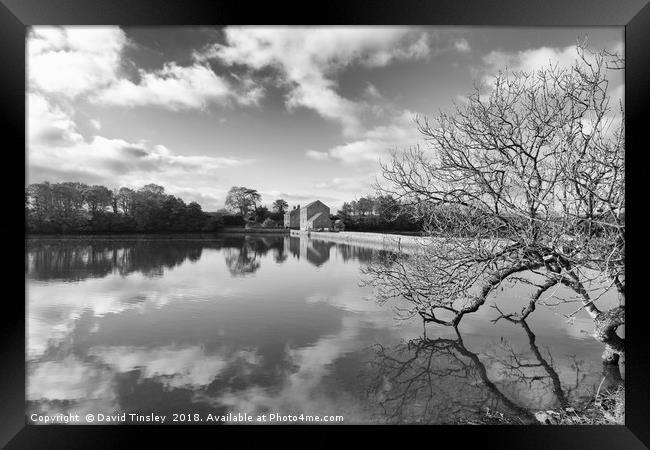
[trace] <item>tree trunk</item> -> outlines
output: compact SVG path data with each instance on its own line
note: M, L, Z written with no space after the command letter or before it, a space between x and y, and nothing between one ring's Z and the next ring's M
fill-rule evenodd
M604 362L610 364L618 364L620 358L624 358L625 353L624 348L624 340L615 333L618 327L625 324L625 306L620 306L601 313L594 319L595 325L595 330L594 337L606 345L603 357Z

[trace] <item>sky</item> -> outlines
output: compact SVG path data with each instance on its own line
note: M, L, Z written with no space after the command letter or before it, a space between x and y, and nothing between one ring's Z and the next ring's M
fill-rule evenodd
M320 199L336 211L343 203L374 192L373 185L379 173L379 160L386 161L392 151L399 152L422 143L413 119L447 110L500 70L533 70L551 62L567 66L575 60L575 40L588 36L588 47L623 52L623 28L372 27L55 27L39 26L30 28L27 39L27 183L76 181L116 188L124 186L138 188L149 183L163 185L166 192L200 204L205 212L221 209L230 186L244 186L258 190L267 206L280 197L292 206ZM620 72L610 80L610 91L615 98L623 98L623 76Z

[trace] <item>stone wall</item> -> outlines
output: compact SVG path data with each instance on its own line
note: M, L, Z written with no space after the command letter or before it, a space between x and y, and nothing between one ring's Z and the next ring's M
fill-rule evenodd
M291 230L290 235L300 237L348 244L361 246L374 249L395 251L400 249L409 254L421 246L422 240L431 239L432 238L390 234L355 232L319 232L313 231L309 232L301 230Z

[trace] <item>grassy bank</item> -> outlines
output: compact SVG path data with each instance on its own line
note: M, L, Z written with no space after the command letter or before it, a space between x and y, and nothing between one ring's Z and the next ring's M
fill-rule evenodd
M548 425L625 425L625 388L620 386L615 390L599 394L587 404L580 408L566 407L568 408L539 411L533 414L537 424ZM459 424L518 425L525 423L521 418L504 414L498 411L488 409L481 418L476 419L460 420Z

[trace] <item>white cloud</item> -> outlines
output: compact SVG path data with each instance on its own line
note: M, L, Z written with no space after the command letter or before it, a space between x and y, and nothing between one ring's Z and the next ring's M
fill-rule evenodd
M329 155L327 152L323 152L314 150L309 150L305 153L308 158L320 161L329 159Z
M345 200L350 200L357 196L366 194L370 188L373 181L374 171L373 173L362 176L336 177L324 182L315 183L314 187L318 189L328 190L347 191L353 194L349 196Z
M305 189L310 191L315 197L332 196L336 197L332 203L333 210L338 209L342 203L374 192L373 186L376 181L380 160L387 161L392 151L399 152L405 150L421 143L421 136L414 121L415 113L407 109L393 115L391 119L384 125L375 126L361 134L358 139L349 141L331 148L324 151L310 150L306 152L306 157L318 161L329 160L339 162L356 173L352 175L341 176L316 181Z
M365 93L369 98L374 99L380 99L383 97L382 96L378 90L373 84L369 83L368 84L366 88Z
M513 71L521 71L532 72L552 64L556 64L561 67L569 67L575 63L578 57L577 48L574 45L563 48L559 48L543 47L515 52L493 51L487 54L483 59L488 68L494 72L507 69Z
M36 167L56 166L59 171L68 171L72 172L83 171L97 175L104 175L108 180L134 173L147 172L157 172L174 170L181 171L189 171L192 176L211 173L215 170L242 165L251 161L229 157L195 156L186 156L159 152L160 146L153 147L144 141L134 143L119 139L111 139L100 136L94 136L87 142L81 142L68 146L43 148L35 145L30 147L30 164Z
M228 104L234 101L242 105L256 105L264 94L264 89L247 78L237 78L232 82L215 74L209 66L198 62L188 66L180 66L173 62L166 63L160 70L152 71L140 70L138 82L125 77L122 67L124 63L124 51L129 42L124 31L117 27L100 26L94 27L39 27L32 28L28 38L28 67L30 91L72 99L83 95L91 101L106 104L129 106L153 105L174 110L185 109L204 109L209 103Z
M361 129L360 116L365 106L342 97L337 91L338 86L334 75L355 62L370 67L386 66L394 60L423 58L429 54L428 36L424 33L408 28L353 27L339 28L330 27L308 28L249 27L247 28L226 28L226 44L216 44L195 56L199 60L215 58L227 64L242 64L255 71L271 66L280 72L280 82L290 88L286 98L287 108L305 107L312 109L328 120L339 121L345 134L351 136L359 133Z
M571 45L563 48L547 47L533 48L516 52L492 51L483 57L483 66L481 70L481 80L487 89L480 97L487 100L489 90L494 87L495 77L500 71L518 72L522 71L531 74L541 69L556 66L560 69L568 69L576 65L585 65L579 57L576 45ZM618 109L619 102L623 100L624 78L624 70L607 70L608 88L610 96L610 105L614 111ZM610 51L623 55L622 43L616 42L607 46ZM585 57L587 61L593 61L594 57L587 51ZM466 102L466 98L459 97L460 101Z
M120 68L122 51L127 42L126 34L118 27L39 27L32 28L27 40L28 62L28 77L31 88L50 94L60 94L71 98L106 87L116 81Z
M471 48L469 43L465 38L457 40L454 43L454 48L461 53L467 53L471 51Z
M414 122L415 112L404 110L393 117L387 124L377 126L363 133L359 139L335 146L325 152L313 151L307 152L307 156L313 159L322 160L328 158L340 161L347 164L371 163L376 164L379 159L387 157L392 150L403 150L418 143L421 137Z
M137 106L154 105L173 110L186 109L205 109L209 103L228 104L232 101L247 105L257 104L264 91L257 87L252 87L242 92L238 92L236 87L223 78L216 75L209 66L197 63L187 67L178 66L174 63L168 63L161 70L153 72L140 71L140 79L138 83L123 78L99 93L94 100L100 103L127 106Z
M396 59L420 58L426 56L429 51L426 34L403 27L347 27L343 28L331 27L306 28L292 27L288 28L272 27L239 27L226 29L227 45L216 44L198 57L216 57L228 63L245 64L255 69L259 69L269 66L276 66L284 69L291 80L298 80L313 73L314 67L329 72L346 66L356 60L365 65L374 67L386 65ZM306 63L304 67L297 63Z
M248 164L253 160L226 156L179 155L163 145L154 145L145 141L133 142L96 135L86 139L78 131L75 123L69 115L60 108L51 104L40 94L30 94L28 98L28 155L29 165L28 176L29 182L50 181L54 182L75 180L112 186L124 186L139 187L150 182L164 185L171 192L192 186L203 194L222 194L215 191L214 177L220 170Z
M366 138L336 146L328 151L331 158L336 159L348 164L356 164L362 162L375 162L389 150L388 145L385 141L374 139L370 139Z
M489 53L483 57L484 71L490 76L494 76L499 71L508 70L512 72L523 71L528 73L532 73L540 69L558 65L559 68L569 68L577 64L584 64L579 57L576 45L571 45L563 48L545 47L533 48L515 52L509 52L496 50ZM623 82L623 70L609 70L607 74L611 84L619 87ZM615 52L621 55L623 54L622 44L619 42L608 45L609 51ZM589 61L593 61L593 56L586 52L584 57ZM489 78L485 75L484 80Z
M43 143L47 145L73 145L83 141L83 137L78 132L75 124L69 115L63 111L60 107L50 104L42 95L34 93L29 93L27 101L27 130L29 144L36 143Z

